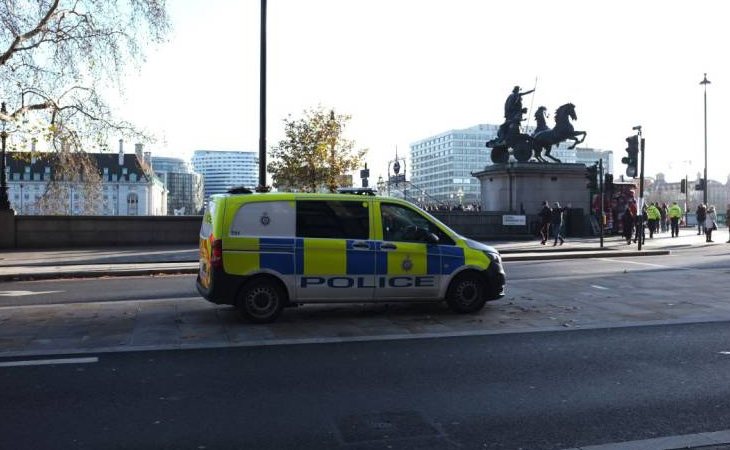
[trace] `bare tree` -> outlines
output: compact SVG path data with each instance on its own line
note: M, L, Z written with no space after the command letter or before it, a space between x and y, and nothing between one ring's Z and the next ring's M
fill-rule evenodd
M122 79L129 68L139 69L147 44L163 42L170 28L164 0L0 0L0 97L9 104L9 113L1 115L0 120L12 122L14 132L9 149L28 151L32 141L45 140L56 153L105 150L110 138L127 138L131 140L148 141L150 137L134 126L131 122L115 117L106 98L113 88L123 93ZM75 167L56 167L59 172L66 170L82 171L76 174L81 180L91 180L97 171L93 164L83 163L83 159L59 157L58 164L80 163Z

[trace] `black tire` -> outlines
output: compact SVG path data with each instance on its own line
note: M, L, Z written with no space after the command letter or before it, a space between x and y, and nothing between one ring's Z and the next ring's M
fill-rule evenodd
M466 272L456 277L451 283L447 292L446 299L448 305L454 312L461 313L472 313L480 311L483 307L487 299L486 293L487 287L483 279L478 274L471 272Z
M281 284L274 280L267 278L259 278L249 282L242 287L237 298L236 305L243 317L252 322L257 323L270 323L276 320L281 313L286 302L286 293Z
M507 147L494 147L491 152L491 158L493 163L498 164L503 164L508 162L509 158L509 151Z

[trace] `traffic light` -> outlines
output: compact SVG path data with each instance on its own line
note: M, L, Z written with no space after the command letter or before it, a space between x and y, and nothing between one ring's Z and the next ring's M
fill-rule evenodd
M680 192L684 194L685 193L687 192L687 181L686 179L682 179L681 181L680 188Z
M598 188L597 182L598 182L598 164L594 164L586 167L586 174L585 176L588 181L587 186L588 190L597 190Z
M704 179L700 179L698 183L698 184L695 185L695 190L698 191L704 191L705 189L705 181Z
M636 177L638 174L638 162L639 142L637 134L626 138L628 145L626 149L628 156L622 158L621 162L627 165L626 171L626 175L630 177Z
M604 179L604 189L608 189L613 183L613 175L609 173L606 173Z

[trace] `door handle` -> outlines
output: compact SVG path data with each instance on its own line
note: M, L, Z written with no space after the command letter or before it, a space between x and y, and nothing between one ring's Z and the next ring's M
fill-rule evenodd
M351 246L355 249L370 249L370 247L368 243L366 242L356 242Z
M395 244L385 243L383 244L382 244L380 248L383 250L396 250L397 248L397 246Z

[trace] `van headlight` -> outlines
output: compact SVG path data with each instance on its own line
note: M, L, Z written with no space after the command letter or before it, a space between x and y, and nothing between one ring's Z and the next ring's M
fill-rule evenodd
M501 264L501 256L498 252L494 252L484 251L484 254L491 260L489 261L495 262L499 264Z
M491 262L496 262L501 265L501 257L498 251L494 248L485 244L469 239L465 239L466 243L469 248L483 252L489 259Z

